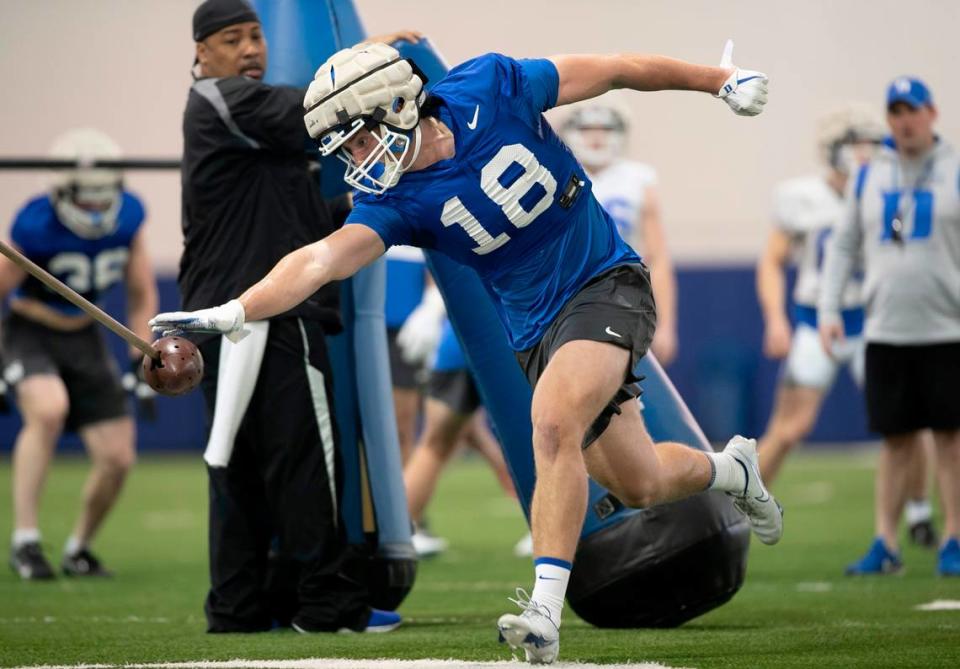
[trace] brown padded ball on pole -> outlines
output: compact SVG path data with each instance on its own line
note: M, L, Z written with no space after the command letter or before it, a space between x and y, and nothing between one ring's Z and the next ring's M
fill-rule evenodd
M159 360L145 355L142 365L143 376L148 385L159 393L172 396L181 395L193 390L200 382L203 375L204 365L202 357L196 345L183 337L175 336L166 336L153 342L152 347L159 352Z

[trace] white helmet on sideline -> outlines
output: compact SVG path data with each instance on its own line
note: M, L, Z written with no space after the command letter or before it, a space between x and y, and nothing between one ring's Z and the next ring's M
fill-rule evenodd
M860 161L853 154L853 144L870 143L877 144L881 142L885 134L885 127L871 106L863 103L849 103L822 116L817 123L817 143L822 160L832 168L848 175L855 170Z
M87 128L68 130L55 140L49 152L50 158L57 160L68 160L77 162L76 167L57 170L51 181L51 197L59 220L76 235L88 239L96 239L108 235L116 229L117 217L122 201L122 173L119 169L92 167L97 161L121 158L120 148L109 136L98 130Z
M580 161L590 167L605 167L624 154L626 148L628 127L626 116L617 106L598 100L580 106L567 117L561 128L561 136ZM602 134L589 134L595 131L602 131Z
M317 71L307 91L304 101L306 127L310 136L318 141L322 155L327 156L335 153L348 165L344 181L362 191L378 194L395 185L406 167L416 159L420 149L419 108L425 97L423 89L425 77L410 60L401 58L397 50L385 44L373 43L341 50L329 58ZM342 146L362 128L371 130L379 145L358 165ZM409 160L403 162L412 148L413 153Z

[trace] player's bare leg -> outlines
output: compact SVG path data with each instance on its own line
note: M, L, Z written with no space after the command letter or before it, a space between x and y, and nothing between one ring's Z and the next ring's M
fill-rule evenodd
M935 548L939 542L932 520L933 511L929 497L930 482L936 477L936 458L934 438L930 431L924 431L922 448L916 449L907 474L907 499L905 509L905 518L907 522L910 540L917 545L928 548Z
M810 433L819 413L824 394L821 389L796 385L784 384L778 390L774 409L765 433L759 440L758 447L761 454L760 463L761 477L766 485L770 486L776 478L789 452Z
M936 467L939 487L942 499L945 518L944 523L944 537L955 537L960 536L960 429L950 431L934 431L933 435L936 448Z
M923 448L923 431L916 431L894 435L888 435L884 438L877 466L875 494L875 534L885 542L888 548L895 552L899 550L898 527L907 497L908 474L917 449Z
M39 504L49 466L69 410L68 394L62 381L56 374L29 375L16 386L17 402L23 421L23 426L15 441L12 462L12 482L14 525L10 565L23 579L47 579L55 577L53 570L43 554L38 521Z
M613 416L610 424L598 440L584 451L588 471L591 477L610 491L627 506L641 508L676 500L704 491L710 483L712 469L709 458L703 453L682 444L671 442L654 443L647 432L636 399L620 404L622 414Z
M12 465L14 522L15 530L38 529L38 515L39 503L45 480L58 438L62 432L69 408L67 391L61 379L55 375L42 374L29 376L18 383L16 390L18 407L23 418L23 426L15 442Z
M474 412L464 436L467 445L477 451L487 462L493 471L501 487L507 495L515 497L516 493L500 445L490 429L487 420L486 412L481 408Z
M441 472L469 425L469 417L455 412L446 404L438 400L427 397L424 406L425 423L423 433L418 444L404 468L403 474L410 516L415 523L419 521L429 501L432 497Z
M944 576L960 576L960 430L934 431L933 435L936 447L938 484L940 488L945 517L944 528L944 542L940 548L938 556L938 572Z
M84 426L79 432L91 460L91 469L84 488L82 508L71 537L82 548L87 547L118 498L128 473L135 461L135 430L132 418L125 416Z
M532 404L533 446L537 480L532 503L531 518L535 563L535 585L531 596L520 588L514 601L523 611L519 614L505 614L497 620L501 639L514 648L523 648L527 660L533 663L553 663L559 652L559 630L566 587L587 504L587 473L581 449L585 432L621 386L626 373L630 355L627 350L605 343L579 340L566 343L556 351L540 377L534 390Z
M552 557L572 562L578 540L587 502L587 473L582 452L582 442L587 430L622 385L629 362L629 351L608 343L579 340L566 343L556 351L540 378L534 391L532 405L533 443L537 480L531 508L531 522L534 538L534 555Z
M393 398L401 456L401 462L405 467L413 451L416 439L416 422L420 407L420 394L416 389L402 388L393 388Z

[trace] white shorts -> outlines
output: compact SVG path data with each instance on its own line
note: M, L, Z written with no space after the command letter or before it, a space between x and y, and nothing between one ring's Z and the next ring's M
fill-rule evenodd
M798 323L795 329L791 348L783 367L782 380L784 384L827 390L832 386L840 365L847 365L851 375L858 386L863 387L865 342L863 335L849 336L834 348L834 358L830 357L823 349L817 329L805 323Z

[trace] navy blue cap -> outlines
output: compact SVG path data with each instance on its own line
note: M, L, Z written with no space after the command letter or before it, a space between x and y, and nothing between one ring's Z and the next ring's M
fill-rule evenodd
M251 5L245 0L206 0L195 11L193 18L193 37L195 42L200 42L212 34L232 25L248 22L259 22L259 18Z
M926 84L916 77L899 77L892 82L887 91L887 104L888 108L899 102L903 102L916 109L925 106L933 106L932 94Z

